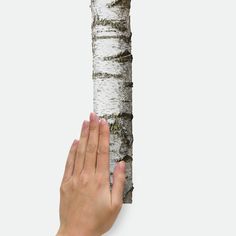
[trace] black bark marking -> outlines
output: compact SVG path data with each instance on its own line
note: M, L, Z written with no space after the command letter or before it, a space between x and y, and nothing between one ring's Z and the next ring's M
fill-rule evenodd
M123 118L132 120L133 118L133 114L131 113L120 113L116 116L122 118L123 116Z
M104 79L109 78L114 78L119 79L124 78L124 75L122 74L112 74L108 73L96 72L98 73L93 73L93 79L100 78L106 78Z
M133 185L125 194L123 197L123 202L126 203L132 203L132 193L134 189Z
M114 38L122 40L125 42L129 44L130 42L131 44L131 39L132 35L128 36L123 35L109 36L96 36L94 35L92 39L94 40L103 39L116 39Z
M106 7L110 8L115 6L119 6L130 9L130 2L132 1L128 0L116 0L112 2L106 5L108 6Z
M119 30L119 31L123 32L127 31L127 25L126 27L127 22L123 20L118 21L116 20L98 19L100 18L94 17L92 25L92 29L93 28L97 25L108 26L108 25L115 29Z
M116 114L105 114L101 116L98 117L103 118L107 119L105 120L112 119L116 119L117 117L119 118L123 118L132 120L133 118L133 114L131 113L120 113Z
M133 87L133 82L123 82L125 83L125 87Z
M129 50L124 50L126 51L120 52L120 53L115 55L109 56L103 58L105 61L114 60L121 63L124 63L130 61L131 63L133 59L132 55Z
M126 162L130 162L134 160L133 159L131 156L127 155L122 159Z
M129 155L125 155L125 156L116 160L116 162L119 162L123 160L123 161L128 162L132 162L133 160L133 158Z

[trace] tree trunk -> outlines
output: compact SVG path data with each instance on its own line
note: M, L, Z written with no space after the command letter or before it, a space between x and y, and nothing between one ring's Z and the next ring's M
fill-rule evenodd
M92 30L93 71L93 108L99 117L103 117L108 121L110 128L110 179L112 188L112 178L115 162L123 160L126 162L126 179L123 200L124 203L132 203L132 192L133 188L132 177L132 146L133 142L132 127L132 89L133 85L132 80L132 65L131 42L130 17L130 0L91 0L91 8L93 21L91 26Z

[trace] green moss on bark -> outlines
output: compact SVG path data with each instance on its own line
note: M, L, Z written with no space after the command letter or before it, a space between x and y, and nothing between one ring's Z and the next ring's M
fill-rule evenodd
M122 129L122 125L119 123L118 119L115 119L115 122L111 124L110 125L110 132L114 134L119 134L120 130Z

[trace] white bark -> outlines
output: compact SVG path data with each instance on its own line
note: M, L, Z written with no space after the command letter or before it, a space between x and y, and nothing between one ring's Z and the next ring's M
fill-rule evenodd
M93 71L94 93L93 107L98 116L106 118L110 126L110 176L112 177L116 161L126 160L126 180L123 198L123 203L131 203L133 186L132 179L132 145L133 141L132 128L132 85L132 66L131 43L130 16L130 0L91 0L91 8L93 21L92 26ZM112 178L110 178L111 182L112 187Z

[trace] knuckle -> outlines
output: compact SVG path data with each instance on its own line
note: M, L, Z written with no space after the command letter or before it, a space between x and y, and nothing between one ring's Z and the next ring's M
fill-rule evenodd
M60 187L60 193L63 194L67 193L68 192L68 188L67 187L63 182Z
M101 145L100 147L99 145L98 152L99 154L108 155L109 153L109 146L107 145Z
M100 136L102 136L108 138L109 130L108 128L101 128L100 131Z
M115 201L112 203L113 209L113 211L117 212L118 211L121 209L122 203L121 201Z
M125 180L125 174L121 173L120 173L118 174L117 174L116 178L117 178L119 182L123 183Z
M80 136L80 140L85 140L87 138L88 134L88 132L82 132Z
M97 174L96 178L96 182L98 187L102 186L104 183L104 178L103 174Z
M83 172L80 174L80 176L79 181L81 185L86 186L88 184L89 180L89 175Z
M70 161L69 158L66 163L66 168L68 168L72 167L73 163L71 159Z
M87 153L94 153L96 151L97 147L98 146L94 143L89 143L86 150Z
M60 187L60 193L64 195L67 194L68 194L75 189L76 185L76 184L73 179L73 178L65 182L62 182L61 186Z
M70 154L74 154L76 150L76 148L75 144L70 148L69 153Z
M71 150L70 148L69 155L73 155L75 153L75 149L72 148Z
M80 148L78 149L77 150L76 156L77 155L78 156L82 156L84 153L82 149Z
M90 131L94 131L97 130L98 126L98 124L94 123L91 122L90 127L89 126Z
M65 193L65 189L64 185L61 185L60 188L60 193Z
M72 180L71 187L72 190L76 190L78 186L78 179L77 178L73 178Z

